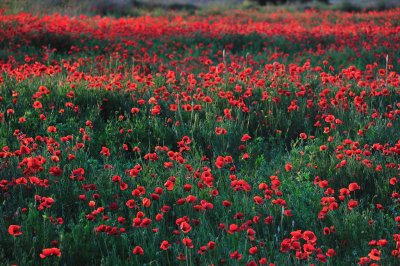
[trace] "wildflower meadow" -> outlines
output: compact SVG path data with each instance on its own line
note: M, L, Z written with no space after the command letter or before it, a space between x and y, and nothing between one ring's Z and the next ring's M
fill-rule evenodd
M0 12L0 265L358 265L400 265L400 260L400 8L381 11L348 12L328 10L287 11L279 9L226 9L211 8L206 10L137 12L135 16L74 15Z

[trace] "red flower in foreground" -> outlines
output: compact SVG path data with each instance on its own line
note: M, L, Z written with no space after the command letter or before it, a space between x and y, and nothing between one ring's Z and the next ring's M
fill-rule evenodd
M180 227L184 233L188 233L192 228L188 223L184 222L183 221L180 225Z
M350 210L351 210L358 205L358 202L356 201L350 200L348 204L349 211Z
M242 259L242 255L239 253L237 252L239 251L235 251L235 252L230 254L230 257L233 259L238 259L238 260Z
M292 170L293 168L293 166L289 163L287 163L285 167L286 172L288 172Z
M139 246L136 246L133 251L132 253L135 254L144 255L143 249Z
M216 245L217 244L213 241L208 241L210 242L206 245L212 250L214 250L214 249Z
M177 256L178 261L179 260L186 260L186 258L181 252L178 258Z
M16 225L10 225L8 229L9 234L12 235L20 235L23 233L21 232L20 231L20 226Z
M337 256L336 255L336 254L334 250L332 249L328 249L328 252L325 254L329 257Z
M33 105L33 106L35 109L39 109L42 108L42 104L38 101L35 101Z
M242 138L241 139L242 142L246 141L252 138L247 134L244 134Z
M224 202L223 200L223 205L226 207L230 207L231 206L231 202L225 200Z
M356 183L353 183L349 184L349 190L352 191L359 190L360 188L360 186Z
M110 156L110 152L108 148L106 147L102 147L102 151L99 153L102 154L104 156L109 157Z
M370 258L366 257L362 257L361 259L360 257L360 262L357 264L362 265L366 265L370 263L371 262Z
M184 238L182 241L184 245L190 248L193 248L194 247L192 243L192 240L188 238Z
M167 250L171 245L168 241L164 240L161 244L160 249L165 250Z
M367 255L373 260L380 260L380 256L381 256L380 252L376 249L372 249L370 253Z
M253 247L249 249L249 253L252 254L256 254L258 250L257 247Z
M56 248L49 248L47 249L43 249L41 254L40 255L40 256L42 259L46 257L55 255L56 256L60 257L61 255L60 249Z

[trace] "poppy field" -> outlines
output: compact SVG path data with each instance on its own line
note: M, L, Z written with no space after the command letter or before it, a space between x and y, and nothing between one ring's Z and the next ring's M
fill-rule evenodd
M356 13L310 10L299 12L263 9L255 10L224 10L216 8L191 12L171 11L138 12L136 17L78 16L0 12L0 265L400 265L400 79L400 9Z

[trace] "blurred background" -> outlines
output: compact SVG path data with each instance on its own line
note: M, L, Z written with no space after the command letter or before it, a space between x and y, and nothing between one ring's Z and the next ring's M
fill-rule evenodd
M183 10L189 12L198 9L224 7L242 9L247 9L265 7L272 9L276 8L280 9L284 8L292 10L303 10L312 8L324 10L339 10L353 12L375 10L383 10L393 8L400 7L400 0L0 0L0 9L6 9L6 13L32 12L35 13L57 13L73 15L78 15L82 14L89 15L135 16L140 14L135 11L141 9L146 9L151 10L158 9L164 9Z

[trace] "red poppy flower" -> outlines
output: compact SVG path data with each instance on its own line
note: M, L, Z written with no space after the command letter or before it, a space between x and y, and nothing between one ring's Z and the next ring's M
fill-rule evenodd
M120 184L120 189L123 190L127 189L128 187L128 185L126 183L122 182Z
M304 252L309 253L309 254L314 252L315 251L315 247L312 245L308 244L304 244L303 246Z
M230 207L231 206L231 202L225 200L224 202L223 200L223 205L226 207Z
M244 153L242 157L242 161L243 160L250 158L250 156L246 153Z
M161 244L160 249L165 250L167 250L171 245L168 241L164 240Z
M266 224L273 224L273 217L269 216L265 218L264 221Z
M384 239L380 239L377 244L377 245L381 247L385 247L388 243L388 241Z
M182 222L180 225L180 227L184 233L188 233L192 228L187 222Z
M380 260L380 258L381 254L380 254L379 250L375 249L372 249L370 253L368 255L372 260L376 260L376 261Z
M211 250L215 250L214 249L216 245L217 244L213 241L210 241L207 245Z
M358 206L358 202L356 201L350 200L348 204L348 209L351 210L355 207Z
M371 261L371 259L367 257L361 257L360 260L361 261L357 264L362 265L368 265Z
M193 203L197 201L197 197L196 197L192 195L188 195L186 198L186 202L191 203Z
M12 235L22 235L22 232L20 230L20 226L16 225L10 225L8 229L9 234Z
M49 126L48 128L48 132L51 133L52 132L57 133L57 131L56 127L52 126Z
M198 249L198 254L203 254L207 252L207 247L205 246L201 246L199 250Z
M293 168L293 166L289 163L287 163L285 167L286 172L288 172L292 170Z
M259 205L264 203L264 201L261 197L257 196L256 196L252 199L254 199L255 203Z
M336 254L334 250L332 249L328 249L328 253L327 251L326 256L331 257L336 256Z
M147 198L143 198L142 202L143 206L148 207L151 205L151 200Z
M359 190L360 188L360 186L356 183L353 183L349 184L349 190L352 191Z
M291 210L285 210L284 213L284 215L288 216L292 216Z
M128 206L128 208L134 208L136 206L135 201L136 200L130 199L132 200L129 200L126 202L126 206Z
M193 248L194 247L192 243L192 240L188 238L184 238L182 241L184 245L190 248Z
M307 241L307 243L315 243L317 239L317 238L313 232L309 231L304 231L303 235L303 239Z
M52 255L60 257L61 256L60 249L56 248L49 248L47 249L43 249L41 254L40 255L40 256L42 259L47 257L50 256L54 256Z
M251 138L248 134L244 134L242 138L241 139L242 142L244 142L251 139Z
M186 258L181 252L180 255L176 258L179 260L186 260Z
M109 157L110 156L110 152L108 148L106 147L102 147L102 151L99 153L102 154L104 156Z
M252 254L256 254L258 249L256 248L258 247L253 247L249 249L249 253Z
M292 240L298 240L302 238L303 238L303 233L302 235L301 230L296 230L298 231L294 231L290 233L292 236Z
M235 252L230 254L230 257L233 259L241 260L242 259L242 255L237 251L235 251Z
M133 251L132 253L138 255L144 255L143 249L139 246L136 246Z
M33 105L33 106L35 109L39 109L42 108L42 103L38 101L35 101Z
M116 175L115 174L112 178L112 182L119 183L120 183L122 179L121 178L120 176Z
M323 263L328 261L328 260L325 255L321 254L317 254L317 261L322 262L323 262Z

